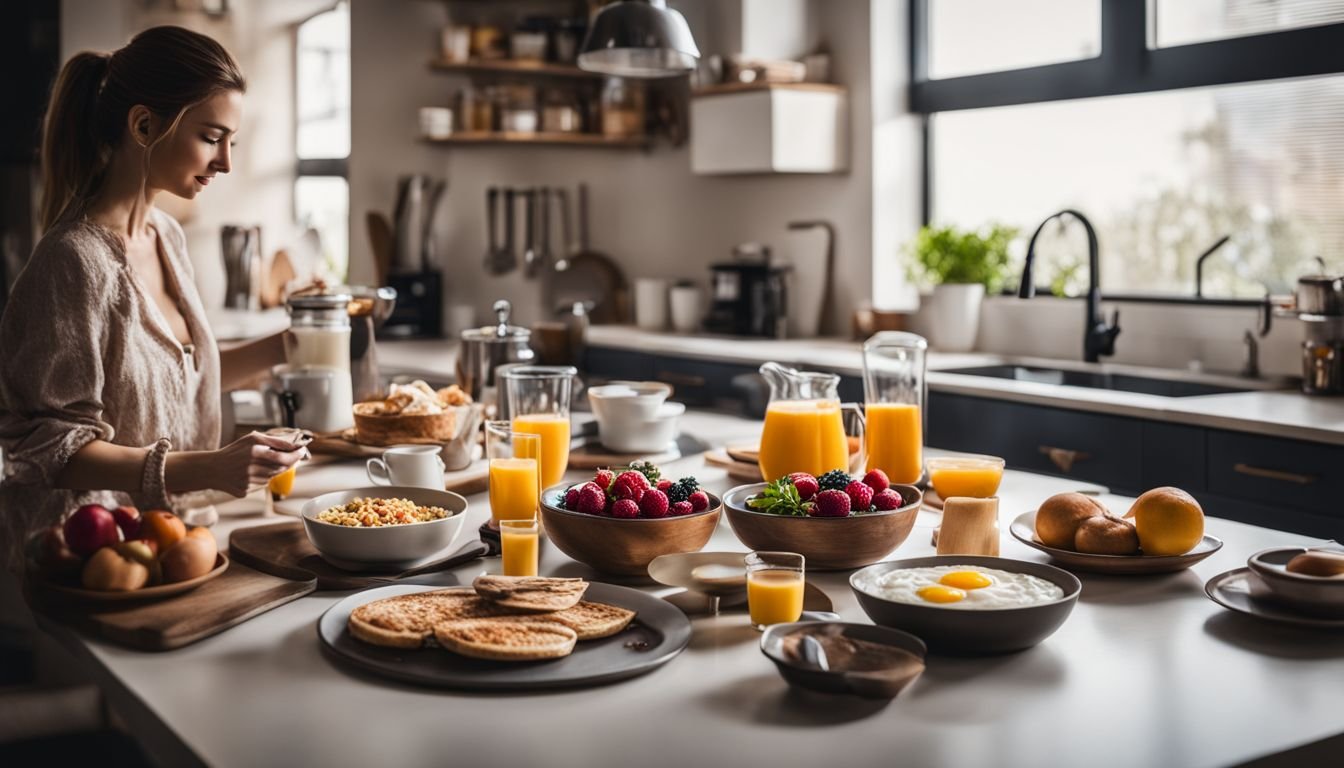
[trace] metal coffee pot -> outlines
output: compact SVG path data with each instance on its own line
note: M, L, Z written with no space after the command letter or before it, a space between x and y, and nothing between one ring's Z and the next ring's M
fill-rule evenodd
M529 345L530 329L508 324L511 305L507 300L499 300L492 306L497 319L496 324L462 331L457 367L458 384L475 399L488 402L487 390L493 392L496 382L496 369L504 364L532 362L535 358L535 353Z

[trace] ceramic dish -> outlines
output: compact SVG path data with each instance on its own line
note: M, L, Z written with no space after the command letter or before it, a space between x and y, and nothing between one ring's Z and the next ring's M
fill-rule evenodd
M857 571L849 577L850 586L865 612L877 624L910 632L923 640L934 653L958 655L983 655L1005 653L1026 649L1039 643L1053 633L1069 616L1081 591L1081 582L1072 574L1048 565L1004 558L978 556L948 555L908 559L879 563ZM1038 577L1059 586L1064 596L1054 601L1019 607L972 610L947 608L932 604L918 604L897 602L866 591L869 581L897 569L951 565L977 566Z
M892 698L922 674L927 648L922 640L906 632L874 625L824 621L772 625L763 633L760 643L761 652L773 661L781 675L790 684L827 693L856 695L872 698ZM840 659L828 656L828 669L824 670L787 651L789 637L798 634L809 634L826 642L826 637L835 636L887 646L904 652L889 665L861 670L847 670L840 668Z
M1229 610L1270 622L1310 628L1344 630L1344 619L1331 619L1308 616L1280 605L1268 597L1268 592L1262 580L1258 579L1248 568L1239 568L1216 575L1205 584L1205 593L1212 601Z
M1040 542L1035 535L1035 512L1027 512L1018 516L1010 525L1010 532L1019 542L1048 554L1060 565L1078 571L1123 575L1163 574L1183 570L1211 556L1222 548L1223 541L1206 533L1193 550L1181 555L1163 556L1090 554L1050 547Z
M719 597L727 597L746 593L745 553L739 552L690 552L664 555L653 559L648 565L648 573L651 578L664 585L680 587L698 593Z
M873 512L841 518L805 517L786 516L753 511L746 502L765 488L764 482L734 487L723 496L727 519L738 539L751 550L796 552L805 555L808 570L839 570L855 568L877 562L901 545L911 532L922 501L921 492L912 485L891 485L902 497L904 504L896 510Z
M622 519L588 514L565 509L561 506L565 493L573 483L565 483L546 490L542 496L541 521L548 538L564 554L601 572L622 575L646 575L650 561L661 555L698 551L708 542L718 524L722 502L717 496L708 493L710 505L706 510L688 515L657 518Z
M87 589L48 582L40 582L40 588L56 595L88 602L113 603L155 600L175 596L189 591L223 574L229 565L229 559L222 553L217 553L215 564L211 571L196 578L178 582L162 584L131 591L107 591Z
M462 528L468 501L463 496L449 491L403 486L375 486L323 494L305 502L300 512L307 536L322 557L333 565L346 570L403 570L414 567L453 545ZM378 527L352 527L322 522L316 518L319 513L361 497L366 498L402 498L422 506L436 506L448 510L449 516L438 520Z
M1288 572L1285 567L1290 560L1307 551L1301 547L1283 547L1264 550L1256 553L1248 559L1247 566L1263 583L1272 597L1287 607L1316 617L1344 619L1344 576L1324 577Z
M598 415L599 441L608 449L622 453L642 453L668 450L677 437L679 421L686 409L685 404L673 402L661 403L650 418L621 420Z

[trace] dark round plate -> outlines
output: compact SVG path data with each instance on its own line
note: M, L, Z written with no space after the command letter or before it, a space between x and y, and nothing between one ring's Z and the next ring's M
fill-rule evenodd
M578 643L570 655L560 659L532 662L497 662L460 656L435 647L408 650L379 647L353 638L347 630L348 618L356 607L379 599L441 588L419 585L394 585L366 590L347 597L328 609L320 618L317 627L324 649L336 658L374 674L414 684L455 689L518 691L597 685L630 678L652 670L671 660L688 645L692 626L682 611L668 602L635 589L595 582L590 584L583 598L636 611L636 617L627 629L611 637Z
M1302 614L1272 601L1256 597L1255 574L1247 568L1238 568L1214 576L1205 584L1205 593L1214 602L1227 609L1267 621L1304 627L1344 630L1344 619L1329 619Z
M1034 526L1035 512L1027 512L1018 516L1010 525L1010 531L1014 538L1030 547L1047 553L1062 566L1074 570L1106 574L1129 575L1162 574L1175 572L1188 568L1212 555L1222 548L1223 541L1206 533L1193 550L1181 555L1163 556L1090 554L1050 547L1036 539Z

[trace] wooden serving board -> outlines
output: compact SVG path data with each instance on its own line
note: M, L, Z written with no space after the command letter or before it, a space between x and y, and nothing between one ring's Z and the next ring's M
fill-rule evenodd
M144 651L164 651L182 647L210 636L314 591L317 580L284 578L259 571L235 559L222 575L183 595L142 603L96 604L60 599L39 589L30 593L29 598L34 608L50 618L112 643Z
M748 463L733 459L724 448L720 448L705 452L705 459L708 464L725 468L730 478L746 483L764 482L758 465L754 463Z
M339 569L323 559L307 537L302 522L288 521L266 525L246 527L233 531L229 540L229 552L234 561L244 563L257 570L287 579L314 580L316 590L339 590L360 589L392 583L402 578L451 568L485 555L488 549L484 543L474 542L443 557L408 570L389 572L352 572Z
M652 453L618 453L608 450L594 437L572 447L569 456L568 467L574 469L593 469L626 466L635 461L649 461L655 464L662 464L681 458L682 454L676 443L670 443L664 451Z

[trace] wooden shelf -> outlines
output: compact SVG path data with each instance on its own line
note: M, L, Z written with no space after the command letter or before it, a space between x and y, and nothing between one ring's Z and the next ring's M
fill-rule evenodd
M727 83L697 88L692 91L692 97L712 96L737 93L776 90L789 90L840 93L846 93L846 88L840 85L823 83L754 83Z
M431 69L438 71L482 75L536 77L580 79L601 79L603 75L578 68L577 66L545 62L506 60L473 60L466 62L454 62L441 59L435 59L428 62Z
M629 138L609 138L598 134L576 133L540 133L480 132L456 132L444 138L422 138L425 142L442 145L510 145L563 146L626 149L642 149L650 146L650 138L645 136Z

